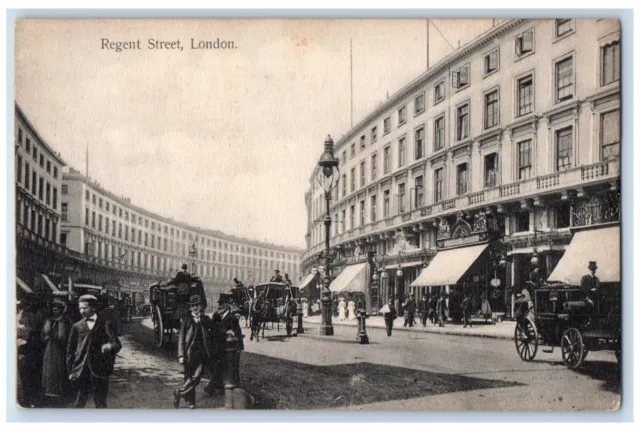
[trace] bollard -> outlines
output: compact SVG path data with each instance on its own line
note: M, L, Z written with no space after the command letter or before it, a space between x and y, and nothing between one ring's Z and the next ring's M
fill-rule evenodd
M358 325L358 334L357 338L358 338L360 344L369 344L368 336L366 330L366 318L368 318L366 311L364 309L360 309L357 311Z
M239 341L231 330L226 333L225 348L225 354L223 360L223 379L225 391L225 409L234 409L234 391L239 385L239 364L240 352L238 349L239 345Z
M298 320L297 325L297 334L303 334L304 332L303 323L303 319L302 306L300 302L297 306L297 316Z

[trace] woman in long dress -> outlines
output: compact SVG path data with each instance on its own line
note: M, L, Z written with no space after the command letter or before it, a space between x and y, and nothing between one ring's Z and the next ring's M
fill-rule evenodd
M69 393L68 378L68 374L66 366L66 350L71 324L65 315L66 305L62 302L55 300L52 307L52 314L46 321L42 330L42 339L46 344L45 348L42 375L42 385L47 404L51 406L61 406L67 399Z
M306 318L308 317L308 310L309 306L308 301L303 301L302 304L302 309L303 317Z
M355 303L353 299L350 299L347 306L348 310L348 319L351 320L355 320L356 318L356 310Z
M344 298L345 297L340 297L339 304L338 303L339 319L342 321L344 321L346 317L346 302Z

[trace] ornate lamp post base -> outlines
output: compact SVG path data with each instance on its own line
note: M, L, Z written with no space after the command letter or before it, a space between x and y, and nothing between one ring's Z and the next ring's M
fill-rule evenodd
M322 292L321 302L322 312L322 321L320 329L320 335L330 336L334 336L334 329L332 323L332 313L331 306L332 302L331 297L331 293L329 289L330 279L326 275L323 281L324 286Z
M357 337L360 344L369 344L369 339L366 330L366 320L367 316L366 311L367 310L361 309L358 312L358 324L359 328Z

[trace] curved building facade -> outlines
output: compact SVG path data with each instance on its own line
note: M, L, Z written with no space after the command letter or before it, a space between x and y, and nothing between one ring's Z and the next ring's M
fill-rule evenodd
M335 143L335 156L339 158L340 180L331 200L332 227L331 245L336 255L331 269L335 277L348 265L368 260L380 276L372 288L371 307L382 304L393 293L402 301L411 292L421 296L432 291L430 282L414 282L439 252L448 250L452 267L468 253L474 242L487 245L471 268L463 268L458 282L440 282L448 291L456 285L464 291L471 291L477 304L490 297L495 310L510 315L514 294L533 269L533 255L543 277L550 275L569 245L575 228L619 221L620 135L620 30L618 20L549 19L545 20L509 20L499 24L451 54L397 92ZM307 200L309 212L308 248L302 259L303 274L321 263L318 258L324 247L324 191L318 187L312 172Z

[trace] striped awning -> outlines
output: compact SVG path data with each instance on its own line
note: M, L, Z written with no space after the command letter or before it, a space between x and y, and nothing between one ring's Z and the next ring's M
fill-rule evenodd
M574 285L580 285L581 277L588 273L588 265L590 261L595 261L598 267L596 275L602 282L620 282L620 270L621 266L620 255L620 226L580 231L575 233L567 249L548 279L550 281L556 281Z
M487 244L464 247L448 250L439 251L428 266L421 273L415 281L410 286L415 287L440 286L457 284L471 266L486 248Z
M318 277L320 273L311 273L306 276L303 279L299 284L299 287L298 285L300 291L306 290L308 286L313 286L314 282Z
M368 285L369 279L368 263L362 263L360 264L350 265L345 268L330 285L331 292L365 292Z
M32 289L24 282L18 277L16 277L16 281L17 285L20 289L26 293L32 294L34 293Z

